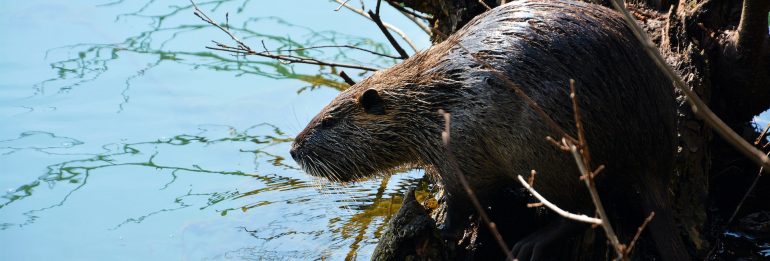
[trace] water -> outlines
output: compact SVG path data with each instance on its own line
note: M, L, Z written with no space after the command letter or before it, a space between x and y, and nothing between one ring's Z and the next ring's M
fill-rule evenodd
M267 59L237 57L203 48L214 40L229 43L227 36L194 17L188 1L76 1L32 0L0 3L0 126L0 260L179 260L368 259L388 217L399 208L400 194L423 176L417 171L345 186L330 184L306 176L287 155L292 138L344 85L329 67L281 64ZM355 44L372 50L393 53L374 24L351 12L333 10L339 5L324 1L240 1L220 0L198 2L202 9L219 21L223 21L254 48L261 48L261 40L270 49L329 44ZM333 50L306 52L315 57L382 68L397 62L363 53ZM384 20L402 28L422 49L430 45L427 36L393 10L383 6ZM369 75L355 70L345 70L357 80Z
M213 40L229 43L227 36L198 20L186 0L86 1L29 0L0 2L0 163L0 260L257 260L368 259L388 217L398 208L404 188L415 185L422 176L418 171L346 186L325 183L302 174L287 154L291 139L344 85L328 67L288 65L257 58L245 59L203 48ZM348 11L332 11L339 5L324 1L251 1L219 0L200 2L201 8L220 22L229 20L229 27L253 47L260 48L262 40L269 49L330 44L356 44L376 51L393 53L375 25ZM314 57L381 68L396 62L366 54L333 50L307 52ZM384 20L404 30L422 49L429 45L428 39L418 28L385 5L383 9ZM768 125L769 113L755 120L760 125ZM359 71L347 70L357 80L367 75Z

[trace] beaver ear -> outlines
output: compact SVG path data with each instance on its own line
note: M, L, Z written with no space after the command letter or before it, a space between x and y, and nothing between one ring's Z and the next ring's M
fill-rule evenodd
M359 99L359 102L363 108L366 113L381 115L385 114L384 102L377 90L373 89L368 89L363 93Z

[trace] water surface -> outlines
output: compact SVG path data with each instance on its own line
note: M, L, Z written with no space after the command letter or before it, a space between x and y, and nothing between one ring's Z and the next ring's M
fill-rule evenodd
M417 171L345 186L326 183L306 176L287 155L291 139L344 86L332 68L286 64L264 59L239 57L203 48L214 40L228 43L228 38L193 15L188 1L75 1L33 0L0 3L0 122L0 260L201 260L368 259L386 220L397 210L402 192L423 177ZM264 45L271 50L330 44L353 44L377 51L393 53L375 25L352 12L334 11L338 5L328 1L217 1L199 1L201 8L234 31L253 47ZM398 62L364 53L332 49L302 53L314 57L383 68ZM383 7L385 20L402 28L421 48L429 45L427 36L393 10ZM368 75L360 71L347 70L356 80Z
M291 140L313 116L345 86L330 67L291 65L263 59L239 57L203 48L214 40L228 43L228 37L195 17L187 0L87 1L4 1L0 8L0 157L0 260L259 260L368 259L387 219L397 210L405 189L418 183L422 175L415 171L385 179L376 179L347 186L326 183L306 176L287 155ZM198 2L202 9L233 30L254 48L264 45L271 50L333 44L352 44L381 52L392 52L376 26L353 13L333 10L339 5L325 1L258 1L212 0ZM381 68L398 62L362 53L332 49L308 51L302 55ZM427 36L393 10L383 6L384 19L404 30L422 49L429 45ZM356 80L369 75L360 71L347 70ZM756 121L767 125L768 114Z

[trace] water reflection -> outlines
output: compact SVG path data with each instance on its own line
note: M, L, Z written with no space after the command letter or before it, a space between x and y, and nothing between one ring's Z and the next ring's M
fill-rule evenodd
M190 206L183 202L184 198L190 196L208 196L207 204L199 209L205 209L224 200L251 195L264 191L302 188L308 186L303 182L295 179L271 175L266 176L235 170L215 170L202 167L198 164L192 163L188 166L159 163L154 160L168 147L206 147L224 143L234 146L247 148L254 144L261 146L254 149L243 149L239 151L253 154L255 162L264 157L273 165L288 169L296 169L296 167L284 164L284 157L263 151L264 147L289 142L293 140L275 126L268 124L259 124L240 131L228 126L214 126L219 129L227 128L227 136L211 135L210 126L202 126L199 133L192 135L183 134L153 141L124 144L109 144L102 146L104 152L91 155L86 158L71 160L47 166L47 172L35 180L9 191L2 197L5 201L0 204L1 209L31 196L40 185L47 185L50 190L61 184L78 184L53 205L23 213L29 218L19 226L28 225L38 218L36 213L63 205L71 195L85 186L92 171L125 166L137 166L168 173L170 180L161 186L160 190L166 189L176 181L179 173L193 173L227 175L246 176L254 178L266 184L265 188L244 193L230 191L207 194L194 194L190 192L173 200L181 206L177 209ZM5 155L21 150L33 150L50 155L54 153L47 150L58 148L69 148L83 143L78 140L44 132L28 132L15 139L0 141L0 149L9 150ZM139 223L147 217L162 212L170 211L173 209L163 209L138 218L130 218L118 226L130 222ZM266 128L273 131L269 134L252 134ZM14 224L4 223L1 228L4 229ZM65 153L56 153L58 155L72 155ZM226 215L227 210L221 212Z
M190 188L183 194L173 197L166 207L138 216L128 218L108 229L116 230L128 224L137 225L154 216L192 207L202 211L228 201L241 202L241 205L215 210L224 217L231 211L245 212L279 202L302 208L321 202L322 206L337 205L346 209L347 214L332 217L322 215L308 216L304 209L295 209L281 220L270 221L268 226L252 228L245 226L237 227L241 232L261 241L271 242L281 238L303 236L307 241L324 236L339 238L327 250L344 250L346 259L354 259L362 246L372 246L392 215L400 206L403 192L409 187L419 183L425 188L418 193L418 200L425 200L427 193L427 185L422 179L412 178L397 180L398 184L390 184L390 178L385 178L378 182L367 182L351 188L318 180L313 182L275 174L261 175L257 171L227 170L206 167L200 162L195 163L184 161L174 164L165 160L169 154L183 151L206 150L210 147L225 144L229 147L237 147L239 152L252 154L255 162L264 162L280 169L295 170L296 166L284 163L284 157L267 152L265 148L291 142L290 138L278 128L269 124L260 124L241 130L226 126L201 126L200 132L193 134L182 134L152 141L123 144L106 144L100 153L89 154L61 152L83 143L75 139L44 132L28 132L15 139L0 141L0 149L5 150L6 156L26 149L47 155L52 154L70 156L77 158L46 166L47 171L44 175L5 194L0 209L16 204L21 204L42 189L52 190L64 185L67 191L59 198L49 205L21 213L26 219L21 223L3 223L1 229L20 228L32 224L40 218L57 218L44 215L47 210L64 206L71 196L88 185L89 178L97 171L101 174L115 173L109 169L131 166L166 175L167 181L159 185L157 190L167 190L183 175L230 175L246 177L260 182L264 186L250 190L235 189L202 193ZM294 253L250 246L236 251L240 257L261 257L272 254L285 257ZM325 229L303 231L299 229L306 222L329 218ZM264 196L266 192L284 192L305 189L299 194L286 197ZM298 257L317 257L318 252L303 252ZM327 257L342 253L326 253ZM387 193L389 185L393 188ZM316 193L323 193L320 198Z
M0 114L0 145L0 186L0 260L75 260L123 257L130 260L205 259L263 260L268 259L366 259L391 216L400 206L404 190L420 183L424 188L418 198L424 199L428 189L419 171L345 186L307 177L287 158L289 142L304 123L287 115L307 121L337 91L348 87L338 77L336 68L290 64L205 50L204 45L223 36L193 16L188 1L169 2L157 1L135 2L119 0L102 4L95 9L115 18L115 25L95 20L85 35L97 31L126 31L113 43L85 43L35 50L50 60L50 67L24 71L22 66L2 67L18 79L0 81ZM197 3L200 7L219 17L227 12L229 28L245 40L277 52L319 45L352 45L387 54L389 46L370 39L379 33L374 26L360 36L294 25L276 10L276 17L250 17L260 6L254 1L218 0ZM394 64L394 60L363 52L324 48L293 51L293 55L382 68ZM330 16L337 4L307 3L309 10L328 7ZM28 56L7 56L10 61L32 67ZM79 35L42 30L38 33L44 37ZM294 3L276 3L270 8L295 10ZM40 1L58 12L57 1ZM93 5L89 2L66 5L75 8ZM368 28L365 20L355 17L361 28ZM294 80L281 87L273 80ZM297 23L317 26L317 19ZM366 72L346 71L361 78ZM64 42L84 42L76 36ZM297 95L307 89L319 91ZM5 8L16 13L14 6ZM270 122L251 126L255 122Z
M192 17L192 4L163 6L159 1L152 0L147 2L137 10L116 16L116 20L139 18L150 21L148 29L128 37L121 42L109 44L75 44L52 49L46 52L46 59L53 53L64 52L78 54L50 63L51 68L56 71L56 77L45 80L35 85L35 95L45 94L49 87L59 93L67 92L77 87L95 80L108 70L111 63L119 59L123 55L137 54L153 58L145 66L126 78L125 87L121 93L123 100L119 108L129 101L128 93L133 79L141 76L147 71L163 63L171 63L186 66L198 70L224 71L233 73L237 76L250 75L275 79L292 79L301 81L306 84L299 92L324 86L340 90L349 86L340 79L336 68L325 66L312 66L318 68L310 73L295 70L293 64L287 64L267 59L253 59L222 52L213 52L200 48L209 42L200 40L201 31L213 29L212 27ZM245 41L257 41L267 48L279 53L290 48L295 56L341 62L378 68L384 68L394 63L395 59L339 48L301 49L314 46L339 45L350 45L360 47L381 53L389 53L390 49L385 45L366 38L349 35L333 31L315 31L311 28L293 24L279 17L250 17L242 12L251 1L243 1L232 16L240 16L241 23L227 23L227 27ZM217 0L198 3L200 7L216 12L221 6L240 1L230 0ZM269 27L276 31L290 31L302 37L294 38L289 36L270 34L249 29ZM116 1L101 6L119 6L124 1ZM184 18L184 23L176 24L169 22ZM359 72L361 76L367 72Z

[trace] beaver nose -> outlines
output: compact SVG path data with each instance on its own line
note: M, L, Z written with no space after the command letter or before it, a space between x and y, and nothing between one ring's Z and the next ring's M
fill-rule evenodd
M292 148L290 150L290 154L292 158L296 161L298 157L298 154L296 146L292 146Z

